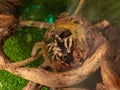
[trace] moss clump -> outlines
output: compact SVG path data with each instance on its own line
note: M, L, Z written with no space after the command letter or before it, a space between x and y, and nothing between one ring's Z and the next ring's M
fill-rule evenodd
M33 46L35 42L41 41L43 39L43 35L45 31L46 30L41 30L37 28L20 28L19 32L15 35L5 41L4 46L3 46L5 54L11 59L13 60L11 61L20 61L25 59L29 57L30 57L31 51Z
M36 28L23 28L19 29L19 32L15 35L6 40L3 47L4 51L8 58L9 58L13 61L15 62L23 60L30 57L31 51L33 46L35 42L41 41L43 38L43 36L45 32L45 30L43 30ZM13 75L8 72L4 71L0 71L0 82L2 85L2 87L0 87L0 90L22 90L22 88L26 85L28 81L25 80L19 77ZM38 67L43 61L43 57L40 57L39 59L27 65L29 67Z
M26 85L28 81L18 77L8 72L4 71L0 71L0 90L22 90L23 86L25 86Z

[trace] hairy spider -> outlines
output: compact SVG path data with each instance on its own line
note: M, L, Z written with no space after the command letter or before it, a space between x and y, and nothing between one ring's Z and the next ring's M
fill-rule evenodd
M49 36L48 40L49 40L47 44L47 48L52 60L62 60L69 64L70 63L73 61L73 51L75 48L74 49L75 43L75 39L73 37L71 32L69 31L71 30L65 29L60 32L62 33L58 33L54 32L53 34L53 31L48 32ZM52 40L54 41L51 41Z

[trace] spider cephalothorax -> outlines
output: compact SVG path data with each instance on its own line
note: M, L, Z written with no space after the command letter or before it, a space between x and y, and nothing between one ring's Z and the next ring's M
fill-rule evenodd
M48 50L50 57L51 55L52 60L63 60L67 62L65 63L71 63L69 62L73 61L73 55L72 54L75 47L75 39L73 37L71 32L69 31L71 30L65 29L60 33L56 33L54 30L54 32L52 31L48 33L47 34L47 35L50 34L52 35L49 37L48 36L47 45L47 52Z

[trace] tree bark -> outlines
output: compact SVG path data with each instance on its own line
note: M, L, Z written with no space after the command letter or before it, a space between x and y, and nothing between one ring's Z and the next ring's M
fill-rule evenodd
M114 27L110 27L105 31L103 31L104 36L107 38L108 42L107 47L108 45L107 50L105 54L105 58L102 63L101 67L101 71L103 82L105 86L106 90L119 90L120 88L120 32L113 28Z
M18 17L17 13L17 9L15 8L18 6L13 3L13 0L0 0L0 44L2 44L3 40L7 39L5 38L11 36L12 34L16 32L17 27L18 23L18 20L17 15ZM15 1L19 2L17 0Z

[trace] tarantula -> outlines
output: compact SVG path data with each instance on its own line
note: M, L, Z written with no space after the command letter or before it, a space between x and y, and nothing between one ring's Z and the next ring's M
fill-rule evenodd
M76 48L76 40L73 36L69 29L67 29L61 28L61 32L59 32L59 33L55 31L51 31L47 33L47 36L49 36L47 39L48 43L47 44L47 52L48 50L50 57L51 55L52 60L62 60L69 64L74 61L73 52Z

